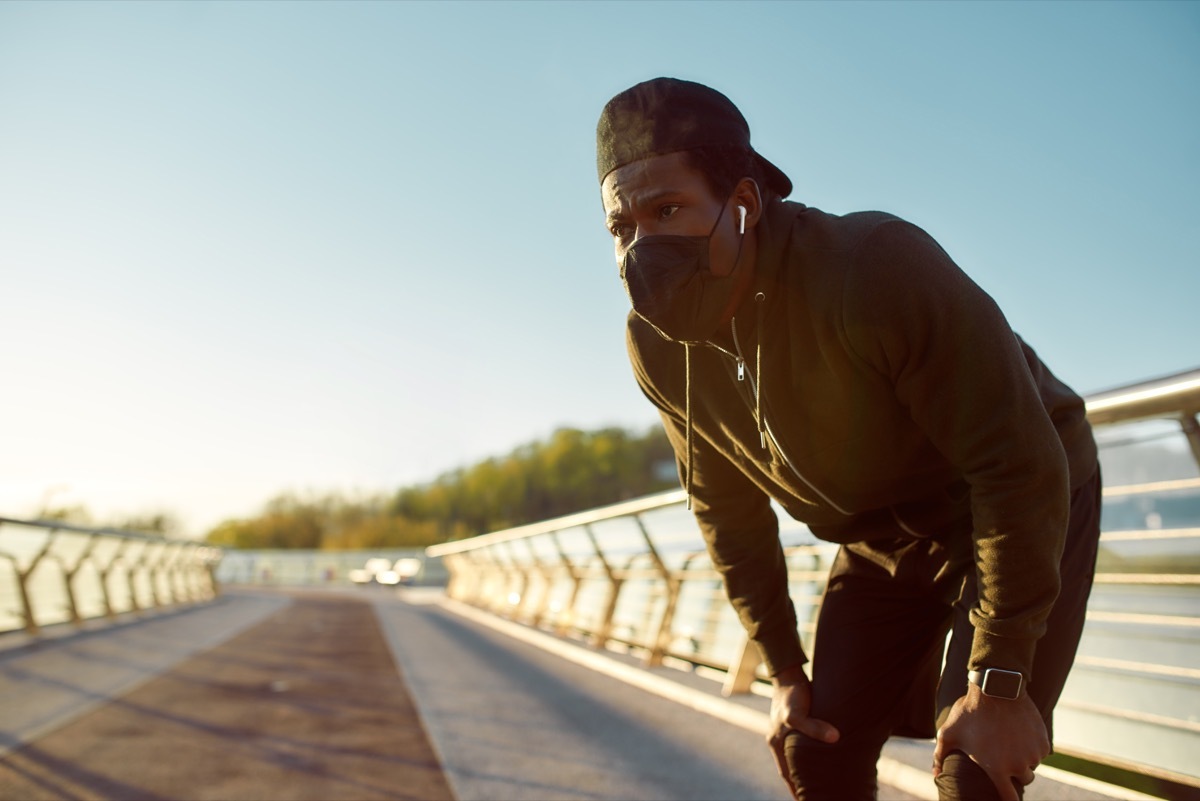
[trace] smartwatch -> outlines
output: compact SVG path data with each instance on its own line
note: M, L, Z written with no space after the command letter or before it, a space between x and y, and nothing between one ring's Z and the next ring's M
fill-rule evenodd
M968 672L968 678L971 683L979 686L984 695L991 697L1013 700L1019 697L1024 684L1024 678L1021 672L993 668L989 668L981 671L973 670Z

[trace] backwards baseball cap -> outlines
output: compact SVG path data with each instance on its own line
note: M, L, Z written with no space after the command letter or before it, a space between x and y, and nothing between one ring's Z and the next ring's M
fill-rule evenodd
M632 162L654 156L712 146L732 146L746 149L761 168L768 186L782 197L787 197L792 191L792 181L780 170L752 149L748 123L733 103L723 94L703 84L663 77L640 83L618 94L607 103L597 124L597 169L600 182L613 170Z

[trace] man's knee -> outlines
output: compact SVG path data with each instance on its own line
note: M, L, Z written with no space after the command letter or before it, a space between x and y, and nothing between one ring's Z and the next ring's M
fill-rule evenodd
M998 801L999 795L991 779L981 767L960 751L953 751L943 759L942 772L935 781L938 792L939 801ZM1018 795L1022 797L1024 788L1014 782Z
M881 744L855 742L853 738L846 737L834 744L823 743L793 731L785 739L785 754L788 770L800 801L874 801L876 794L876 766L879 756Z

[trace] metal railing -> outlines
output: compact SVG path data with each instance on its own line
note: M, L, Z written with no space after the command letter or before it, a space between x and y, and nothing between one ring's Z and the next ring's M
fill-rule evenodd
M0 631L22 630L37 636L45 625L60 623L82 624L86 619L100 617L114 618L119 614L207 600L218 594L213 572L222 555L220 550L195 541L169 539L116 529L87 527L52 521L21 520L0 517Z
M1088 416L1098 433L1135 431L1134 435L1109 439L1115 449L1182 435L1193 460L1190 474L1105 488L1106 514L1143 514L1144 526L1105 532L1084 644L1056 717L1057 749L1192 784L1200 774L1191 756L1200 752L1200 619L1200 564L1170 556L1180 550L1200 557L1200 373L1199 369L1088 396ZM648 666L672 664L720 677L726 694L766 690L756 647L751 647L726 599L720 579L709 560L682 491L672 491L551 520L430 547L426 554L443 559L451 577L446 591L453 598L590 644L640 654ZM805 528L780 513L781 533L802 640L809 654L825 580L836 546L818 542ZM1197 519L1182 527L1150 510L1156 503L1169 510L1181 499L1194 506ZM1149 709L1124 699L1145 697L1150 684L1158 689ZM1145 422L1170 429L1136 434ZM1141 744L1131 752L1130 737ZM1143 647L1130 648L1131 636Z

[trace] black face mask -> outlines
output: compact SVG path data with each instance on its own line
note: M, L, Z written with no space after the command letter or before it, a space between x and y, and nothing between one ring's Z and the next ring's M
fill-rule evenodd
M741 240L733 271L721 278L711 274L709 262L711 239L724 215L724 205L708 236L654 235L640 238L627 251L620 265L620 274L635 312L666 338L680 343L699 343L707 341L716 331L728 309L736 283L737 269L740 263Z

